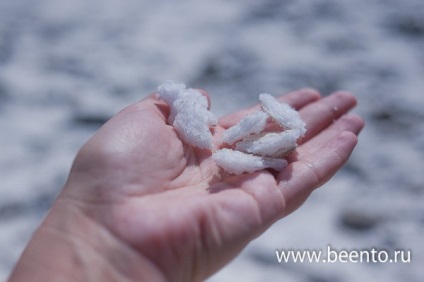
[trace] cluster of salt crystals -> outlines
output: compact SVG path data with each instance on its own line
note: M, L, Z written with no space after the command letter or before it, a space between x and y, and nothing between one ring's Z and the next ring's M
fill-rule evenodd
M208 103L207 98L198 91L194 89L187 89L185 85L171 81L167 81L158 87L158 91L160 98L166 102L170 107L170 114L168 119L168 123L174 126L180 137L187 143L193 146L203 149L212 149L212 134L209 128L217 125L218 121L216 117L208 109Z
M232 174L250 173L259 170L270 168L280 171L287 165L287 161L282 158L297 147L297 140L304 135L306 131L304 122L300 118L298 112L287 105L279 102L269 94L259 94L262 110L248 115L235 125L225 131L220 142L230 145L232 149L227 148L216 151L212 156L216 164ZM218 124L217 118L209 111L207 98L198 91L193 89L187 89L184 84L167 81L158 87L159 96L170 106L170 114L167 122L174 126L180 137L187 143L193 146L204 149L212 149L212 134L209 128ZM282 128L282 132L265 132L270 119L276 123Z
M301 119L297 111L285 104L278 102L272 95L264 93L259 95L262 110L248 115L237 124L223 132L221 142L231 145L235 144L234 149L223 149L216 151L213 155L214 161L228 172L234 174L240 174L244 172L250 173L261 169L270 168L280 171L287 165L287 161L281 157L288 154L297 147L297 140L304 135L306 131L305 124ZM280 126L283 131L279 132L264 132L269 117Z
M258 156L230 149L222 149L213 153L213 158L216 163L221 167L225 169L229 173L238 175L245 172L250 173L267 168L271 168L279 171L283 169L287 164L287 160L280 158L273 158Z

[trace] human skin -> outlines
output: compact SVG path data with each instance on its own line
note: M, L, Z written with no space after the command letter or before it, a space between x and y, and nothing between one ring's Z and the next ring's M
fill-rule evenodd
M234 176L226 173L213 162L210 150L203 150L191 147L180 140L177 133L166 121L170 109L155 93L123 110L102 126L82 148L76 157L66 184L44 220L33 236L12 273L9 281L201 281L217 271L231 260L253 239L262 233L276 221L286 216L298 208L314 190L329 180L348 159L357 142L357 136L363 126L363 121L358 115L347 113L357 104L354 96L342 90L322 99L316 91L309 89L302 89L279 97L280 101L286 102L298 110L306 124L307 132L296 151L288 157L289 165L279 173L268 170ZM213 128L214 144L218 145L223 130L235 124L248 113L260 109L256 106L221 117L218 127Z

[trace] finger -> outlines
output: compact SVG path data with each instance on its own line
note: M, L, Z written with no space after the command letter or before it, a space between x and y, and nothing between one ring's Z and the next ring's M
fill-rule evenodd
M305 201L312 191L326 182L339 170L348 159L350 155L357 143L357 137L353 132L345 131L338 134L317 151L310 155L290 164L281 172L277 178L278 183L282 190L286 203L286 209L285 214L290 213L296 209Z
M134 112L140 111L144 111L146 110L151 111L154 113L164 121L166 122L170 112L169 106L165 102L159 98L159 94L155 92L156 93L152 93L141 100L135 103L128 106L119 112L114 118L119 118L123 115L127 115Z
M307 130L305 136L302 140L299 140L299 144L303 143L307 141L320 132L334 121L343 115L356 106L357 102L355 97L351 93L344 91L339 91L318 101L311 103L307 105L299 111L299 113L303 121L305 122Z
M279 97L278 100L288 104L294 108L299 109L310 103L315 101L320 98L320 94L316 90L310 89L301 89L296 91L295 91ZM222 117L219 122L221 126L225 128L229 128L237 123L248 114L256 111L260 109L259 103L252 107L229 114Z
M314 152L318 150L333 138L341 132L345 131L349 131L357 135L362 129L364 125L363 119L359 116L355 114L348 114L343 116L317 135L305 143L300 146L296 149L296 153L288 157L289 162L292 161L303 158L314 153Z
M202 89L195 89L198 91L204 96L207 98L208 104L208 109L210 109L211 105L211 100L209 95L208 92Z

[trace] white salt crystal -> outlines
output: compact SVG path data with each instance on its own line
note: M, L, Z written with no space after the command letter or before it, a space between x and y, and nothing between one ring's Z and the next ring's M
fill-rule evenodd
M229 149L222 149L213 153L212 157L217 165L223 168L228 172L232 174L241 174L245 172L250 173L267 168L271 168L278 171L282 170L287 164L287 162L285 159L277 158L270 158L257 156L238 151L233 150Z
M170 107L170 114L168 118L168 124L173 125L175 117L176 116L178 112L175 104L176 100L177 100L183 96L186 90L186 88L185 84L180 83L176 83L172 81L168 80L162 84L157 88L157 90L161 99L167 103Z
M224 131L221 141L230 145L234 144L235 142L240 140L250 135L259 133L265 129L268 117L270 117L265 112L261 111L256 112L248 115L243 118L240 122L235 125Z
M197 101L198 97L192 97L186 96L181 99L182 100L178 107L178 113L175 118L173 125L179 134L182 139L186 142L196 147L203 148L212 148L212 135L209 126L211 122L210 112L205 112L204 108L199 107Z
M296 130L285 130L287 131L276 133L265 133L251 136L244 139L237 143L235 149L241 151L257 155L269 157L280 157L285 155L289 153L297 147L296 142L299 136L299 132Z
M169 124L172 124L182 139L189 144L203 149L207 148L212 149L212 135L209 127L218 124L217 118L208 110L208 103L207 98L198 91L193 89L186 89L185 85L176 83L171 81L168 81L158 87L158 91L160 98L164 100L170 107L170 115L168 119Z
M168 105L172 105L181 95L184 95L186 88L185 84L181 83L176 83L170 80L168 80L159 86L157 89L161 99L165 101Z
M177 114L179 113L186 112L187 115L190 115L190 112L197 112L197 118L199 118L209 126L213 126L217 125L218 121L214 114L208 110L208 102L207 98L198 91L193 89L188 89L182 93L179 98L174 101L172 108L174 108ZM192 118L196 118L193 115Z
M266 112L277 122L286 129L294 129L299 131L299 137L303 137L306 132L305 123L301 119L297 111L292 108L288 105L280 102L271 95L266 93L264 93L259 95L259 100L261 101L261 105L262 109Z

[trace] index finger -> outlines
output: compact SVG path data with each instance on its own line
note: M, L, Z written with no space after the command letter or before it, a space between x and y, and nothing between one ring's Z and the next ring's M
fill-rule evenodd
M297 110L301 108L310 103L320 99L320 95L318 91L308 88L304 88L306 89L302 89L288 93L277 98L281 102L286 103ZM253 106L224 116L219 120L219 124L225 129L230 127L236 124L247 115L260 109L260 105L258 104Z

